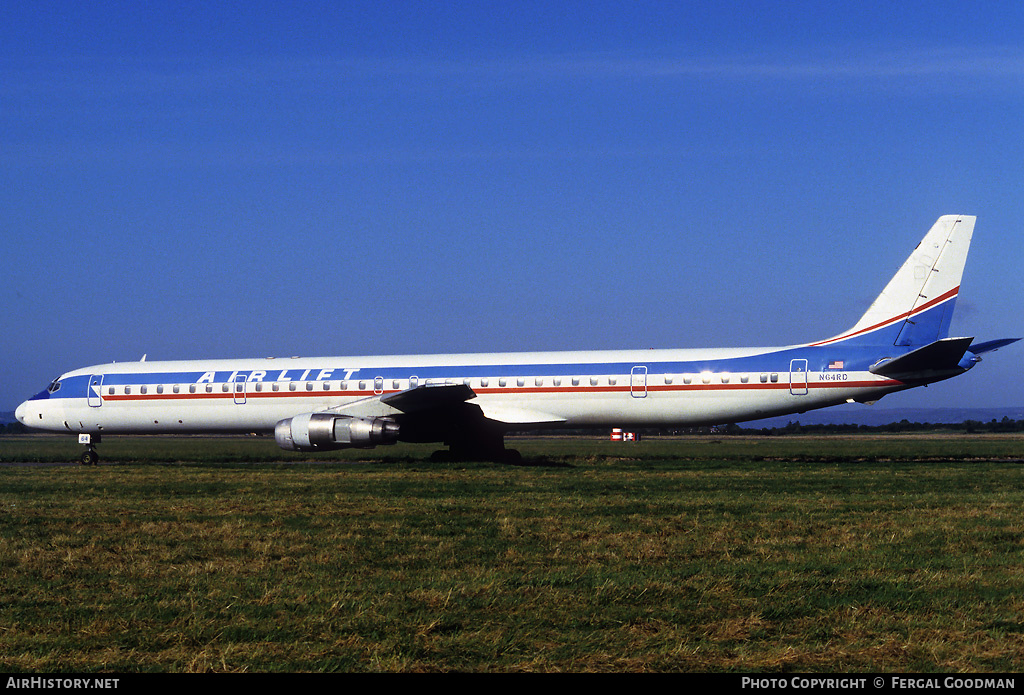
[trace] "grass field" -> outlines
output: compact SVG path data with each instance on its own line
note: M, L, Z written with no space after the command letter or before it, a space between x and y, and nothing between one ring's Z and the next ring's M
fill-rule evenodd
M519 440L526 465L429 463L431 448L401 445L364 452L338 452L310 462L290 458L265 439L112 438L101 445L104 466L0 466L0 671L16 671L842 671L1019 671L1024 665L1024 485L1024 437L976 436L745 437L657 439L628 444L578 439ZM45 436L0 439L0 461L72 461L78 444Z

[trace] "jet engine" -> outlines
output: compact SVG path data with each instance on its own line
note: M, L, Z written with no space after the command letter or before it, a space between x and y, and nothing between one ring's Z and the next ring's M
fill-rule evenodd
M321 451L346 448L370 448L382 444L391 444L398 440L399 424L389 418L358 418L327 413L308 413L279 421L275 427L275 440L281 448L290 451Z

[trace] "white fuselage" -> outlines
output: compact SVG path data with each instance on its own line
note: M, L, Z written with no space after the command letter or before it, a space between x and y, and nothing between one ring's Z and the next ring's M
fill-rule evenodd
M304 413L324 411L425 385L467 384L476 396L470 401L489 419L509 427L530 425L566 428L711 424L743 421L819 408L851 400L874 400L904 384L867 372L867 359L850 358L848 349L811 346L783 348L515 353L114 363L75 370L59 377L60 387L47 397L25 401L17 417L30 426L55 431L95 433L143 433L270 432L280 420Z

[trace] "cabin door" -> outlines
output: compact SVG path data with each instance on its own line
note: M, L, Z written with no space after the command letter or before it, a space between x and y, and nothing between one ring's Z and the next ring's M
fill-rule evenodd
M247 400L247 375L243 374L236 374L233 380L232 388L234 404L245 404Z
M88 386L87 395L87 402L90 407L100 407L102 404L102 397L101 393L102 389L103 375L90 375Z
M630 384L630 388L631 396L635 398L645 398L647 394L647 366L634 366L631 371Z
M794 395L807 395L808 391L808 359L792 359L790 369L790 393Z

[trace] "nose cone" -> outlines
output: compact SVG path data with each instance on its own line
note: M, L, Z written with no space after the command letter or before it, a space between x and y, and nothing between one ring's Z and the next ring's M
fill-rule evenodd
M49 394L45 392L29 399L18 406L15 412L15 416L19 422L30 428L58 432L63 432L69 429L64 422L64 409L62 403L48 398Z

